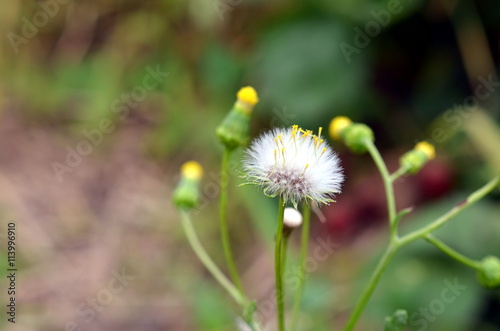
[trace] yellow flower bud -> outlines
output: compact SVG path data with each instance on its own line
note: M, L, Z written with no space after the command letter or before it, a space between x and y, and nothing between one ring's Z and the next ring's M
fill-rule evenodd
M344 129L352 124L352 122L348 117L344 116L337 116L330 122L329 129L329 133L332 139L336 140L340 140L341 138L341 133Z
M219 139L225 146L227 148L231 150L246 144L249 138L249 134L250 118L253 108L258 101L258 97L256 92L251 86L241 88L237 94L237 100L233 107L223 120L216 130L216 134Z
M257 93L253 87L249 86L240 89L237 94L237 99L242 102L244 102L252 106L253 106L258 103L259 99Z
M435 157L435 149L433 145L425 141L417 143L415 147L410 151L404 154L400 159L400 166L406 169L408 173L413 174L418 172L427 162Z
M423 152L427 156L428 160L431 160L435 158L435 148L433 145L426 141L423 141L416 144L415 149L416 150Z
M201 165L198 162L194 161L188 161L181 166L181 175L186 178L190 179L199 180L202 178L203 174L203 169Z
M203 168L198 162L194 161L188 161L181 166L181 179L175 190L173 194L173 201L177 208L182 209L189 210L197 207L199 200L199 191L198 187L200 182L203 175Z

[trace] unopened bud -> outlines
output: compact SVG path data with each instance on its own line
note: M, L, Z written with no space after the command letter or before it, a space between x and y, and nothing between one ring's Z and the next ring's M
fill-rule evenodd
M374 142L374 136L373 132L370 127L364 124L360 123L353 123L348 117L344 116L336 116L330 123L329 129L329 133L332 139L338 140L342 140L348 148L352 151L356 153L363 153L367 151L366 144L367 140L368 141Z
M332 139L337 140L341 140L343 130L349 126L352 125L352 122L348 117L344 116L337 116L331 120L329 127L329 133Z
M433 145L426 141L423 141L416 144L415 149L422 152L427 156L428 160L431 160L435 158L435 148Z
M433 145L427 142L423 141L416 144L416 146L410 151L404 154L400 159L400 166L406 169L408 173L413 174L418 172L427 162L435 157L435 149Z
M497 257L493 256L486 256L480 263L480 268L477 274L478 279L481 285L491 289L500 287L500 261Z
M190 161L183 164L181 168L181 179L175 190L173 194L173 201L177 208L189 210L197 207L199 202L199 182L201 181L203 174L203 168L198 162Z
M285 227L292 228L296 228L301 226L303 218L302 219L302 214L296 209L291 207L287 207L284 211L284 223Z
M370 127L364 124L359 123L355 123L343 129L341 133L343 140L348 148L355 153L363 153L367 151L366 144L367 140L368 141L374 142L374 136L373 132Z
M405 310L400 309L395 311L395 312L392 316L388 317L386 317L385 322L385 326L384 331L402 331L404 327L408 324L408 312Z
M244 145L248 142L251 114L255 105L259 100L256 92L252 87L248 86L239 90L237 94L237 100L230 111L223 120L216 130L216 134L219 139L226 147L231 150Z

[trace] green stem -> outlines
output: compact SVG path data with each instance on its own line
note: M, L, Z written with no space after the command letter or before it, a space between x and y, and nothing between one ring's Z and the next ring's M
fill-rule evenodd
M495 188L500 182L500 176L497 176L482 187L474 192L464 201L457 205L448 212L440 217L429 225L422 228L400 238L396 237L391 237L391 241L370 279L368 284L350 316L344 331L349 331L353 330L361 313L362 312L388 264L392 259L394 255L399 249L416 240L421 238L425 238L431 241L441 249L451 256L450 253L461 262L473 268L477 268L477 262L462 256L433 237L428 234L441 226L468 207L481 199Z
M381 174L385 189L388 211L389 220L391 232L391 239L397 238L397 233L396 228L394 224L396 217L396 207L394 193L391 178L385 163L382 158L378 150L374 144L371 140L366 140L365 145L367 149L374 161L378 169Z
M425 236L443 225L451 219L470 206L481 199L495 188L500 182L500 176L496 176L486 184L482 187L471 194L463 201L455 206L449 211L430 224L422 228L412 232L408 234L401 238L401 244L405 245L410 242L414 241Z
M248 300L231 282L220 270L209 256L201 244L196 234L189 215L186 211L181 211L181 216L183 228L189 243L196 255L205 267L219 283L242 308L246 312L253 303ZM251 314L244 314L246 322L251 326L252 330L259 331L261 330L260 326L254 319L253 313Z
M459 262L474 269L479 270L480 268L480 262L471 259L467 257L456 251L437 238L431 234L427 234L424 238L443 252Z
M220 270L211 259L204 249L199 240L194 229L189 216L186 211L181 211L181 216L183 228L189 243L199 259L212 275L220 284L231 296L237 303L243 307L245 307L248 305L248 301L242 294L227 278Z
M222 159L220 183L221 188L220 197L220 206L219 210L220 218L221 238L226 261L230 276L233 282L241 293L244 293L232 253L230 244L229 231L227 221L227 207L228 185L228 164L231 151L227 148L225 148Z
M285 331L284 316L284 305L283 278L282 271L283 273L282 264L283 260L282 256L283 242L282 244L283 233L283 229L284 225L283 223L285 203L284 202L283 197L280 197L279 203L278 214L278 218L276 235L275 250L275 266L276 296L278 319L278 331Z
M244 310L243 314L244 320L250 328L253 331L261 331L261 327L256 320L255 322L254 315L256 308L256 303L254 302L250 302L246 307Z
M413 211L413 207L408 207L410 208L406 208L397 213L396 218L393 224L394 227L397 227L400 221L408 214Z
M405 174L406 174L407 170L405 167L400 167L399 169L392 174L390 176L390 181L393 183L399 178Z
M284 273L286 268L287 255L289 238L291 234L291 231L287 231L285 230L282 241L283 242L282 255L282 269Z
M349 331L353 330L362 312L369 300L384 271L396 252L402 247L417 239L425 237L465 209L482 198L496 187L500 182L500 176L496 176L481 188L474 192L464 201L457 205L448 212L430 224L405 236L400 239L397 232L397 223L405 213L402 213L399 218L397 217L393 185L393 181L402 175L404 172L400 167L391 177L379 152L371 140L366 140L365 145L378 168L383 180L386 194L391 234L390 239L390 243L370 279L368 284L357 303L348 321L344 330ZM454 253L455 257L460 256L461 261L474 268L477 266L475 262ZM441 249L446 248L441 245Z
M294 298L294 302L292 316L292 320L291 329L292 331L296 329L298 321L299 311L305 284L305 263L308 253L309 240L310 224L310 204L306 201L303 206L302 215L303 213L303 223L301 229L301 252L300 259L299 280L299 284Z
M380 260L374 272L371 276L369 281L360 298L356 304L346 325L343 331L349 331L353 330L362 312L369 300L380 279L388 264L392 259L395 254L401 246L397 244L390 243L381 259Z

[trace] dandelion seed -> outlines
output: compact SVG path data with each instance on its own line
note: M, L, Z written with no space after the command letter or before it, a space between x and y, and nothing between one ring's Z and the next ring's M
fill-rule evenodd
M333 201L333 195L340 192L344 178L339 158L335 153L320 136L321 129L317 137L311 130L304 130L295 125L290 128L277 128L266 133L254 140L247 152L244 163L244 176L249 184L260 185L263 189L265 194L272 197L280 195L287 201L291 201L294 206L305 199L318 204L327 204Z

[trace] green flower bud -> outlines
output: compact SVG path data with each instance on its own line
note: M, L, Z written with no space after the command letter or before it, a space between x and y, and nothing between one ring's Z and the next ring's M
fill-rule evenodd
M423 141L416 144L415 148L408 152L403 155L400 159L400 166L406 169L408 173L413 174L418 172L427 162L435 157L435 151L434 146L427 142Z
M384 331L401 331L408 322L408 314L406 310L396 310L396 312L390 317L386 317L385 320L385 326Z
M231 110L226 116L220 125L216 128L216 135L226 148L230 149L234 149L244 145L249 141L249 131L251 114L254 106L258 102L258 98L257 94L253 88L248 86L241 89L240 90L237 95L237 100Z
M497 257L493 256L486 256L480 263L480 269L477 274L478 280L482 286L492 289L500 287L500 261Z
M173 194L173 201L177 208L182 209L189 210L197 207L199 202L199 191L198 186L203 174L203 170L200 164L194 161L190 161L183 164L181 168L181 179L175 190Z
M365 144L366 140L374 142L374 135L372 130L367 125L359 123L355 123L343 129L341 133L342 138L349 149L355 153L363 153L367 151Z

